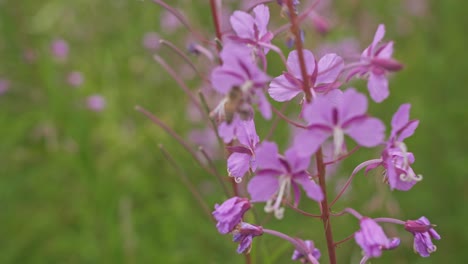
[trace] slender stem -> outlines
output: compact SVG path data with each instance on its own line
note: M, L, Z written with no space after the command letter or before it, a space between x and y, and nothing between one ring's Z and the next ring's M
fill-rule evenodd
M251 260L251 256L249 252L248 254L244 254L245 259L245 263L247 264L251 264L252 263Z
M147 110L140 106L136 106L135 109L143 114L147 117L154 123L165 131L177 141L178 141L186 151L190 153L195 160L204 170L210 174L214 175L214 171L204 165L200 160L196 153L185 140L176 133L168 126L158 118Z
M224 147L224 143L219 134L217 126L215 121L210 116L210 110L204 94L200 91L198 92L201 103L206 113L207 114L211 124L214 131L220 147Z
M328 162L324 162L325 165L330 165L342 160L350 156L356 152L359 148L359 146L355 146L357 147L354 147L351 151L346 154L341 156L334 160Z
M313 264L319 264L318 260L310 254L309 250L302 241L292 238L287 235L277 231L268 229L263 229L263 232L271 235L276 236L289 242L299 251L305 256L307 256L308 260L309 261Z
M168 47L181 57L192 69L201 79L207 82L211 82L205 77L207 76L202 75L200 72L184 52L182 52L179 48L169 41L161 39L160 42L162 44Z
M338 246L338 245L350 240L350 239L354 238L355 233L354 235L354 233L350 235L344 239L343 239L339 241L335 242L335 247Z
M186 84L174 70L166 63L164 59L163 59L158 55L154 55L153 57L156 62L157 62L166 70L182 89L189 97L190 99L199 110L201 114L207 116L205 112L203 110L200 104L196 98Z
M276 109L276 108L272 106L272 110L276 113L275 114L287 122L297 127L306 129L308 127L304 125L303 125L291 120L287 117L280 111Z
M218 180L223 190L227 196L229 196L229 192L225 184L222 176L218 171L213 161L209 156L208 154L202 146L201 147L200 145L199 150L207 161L213 171L215 176Z
M330 218L330 208L328 204L326 184L326 178L325 180L326 170L325 165L323 161L323 155L321 147L316 154L316 165L318 173L319 183L322 189L324 195L324 199L321 203L322 215L322 220L325 231L326 238L327 242L328 253L330 264L336 264L337 262L336 257L335 246L333 238L332 229Z
M320 215L312 214L304 211L296 207L295 207L291 204L287 202L286 203L290 208L299 213L305 216L310 217L317 218L321 218L322 216Z
M210 5L213 22L215 29L216 34L216 38L220 41L222 40L222 35L220 23L218 15L218 9L216 4L216 0L210 0ZM219 45L217 45L218 51L220 51L220 49Z
M177 175L179 175L182 182L191 193L192 195L199 204L203 210L213 222L216 222L211 213L211 211L205 202L198 190L197 190L189 179L188 175L185 172L181 167L165 148L160 143L159 147L163 155L166 159L177 171Z
M388 218L373 218L374 221L379 222L390 223L394 224L405 225L405 221L399 220L400 219Z
M366 161L360 164L355 168L345 184L334 200L330 203L330 207L332 207L344 193L347 189L351 183L357 173L358 172L362 169L372 164L379 163L383 161L380 159L374 159L372 160Z
M177 18L193 35L199 40L205 43L211 43L199 33L195 30L194 29L184 16L176 9L172 7L163 1L161 0L153 0L153 2L159 5L165 9Z
M269 140L272 136L278 124L280 119L279 115L278 115L274 117L273 123L266 136L264 139L265 140ZM287 107L290 103L290 100L289 102L284 103L279 111L284 117L284 112L286 111Z
M297 15L294 9L293 0L287 0L287 4L289 11L291 26L291 31L295 37L295 43L299 61L303 83L304 84L302 88L305 94L306 101L311 103L312 95L310 89L310 82L305 64L304 52L303 51L303 46Z

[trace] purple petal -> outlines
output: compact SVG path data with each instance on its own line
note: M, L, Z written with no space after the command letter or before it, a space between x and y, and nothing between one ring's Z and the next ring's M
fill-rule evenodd
M364 56L368 56L368 57L372 56L378 43L382 40L385 34L385 26L382 24L380 24L374 36L373 42L372 43L363 53Z
M381 49L380 49L378 54L378 58L389 59L392 57L393 51L393 41L392 41L388 43Z
M306 130L299 132L294 139L294 146L299 156L307 156L309 157L317 151L320 146L331 134L330 132L322 130L317 129L312 131Z
M324 198L324 196L321 187L308 177L307 176L306 174L303 174L299 176L295 176L293 179L296 183L300 184L306 193L307 196L312 199L318 202L321 202Z
M297 150L293 147L292 147L285 152L285 156L288 163L291 166L291 170L293 173L296 172L304 171L308 169L310 162L310 157L308 156L299 156Z
M273 79L268 90L269 95L275 100L279 102L289 101L302 92L302 89L297 85L292 84L284 75L280 75L280 76Z
M400 132L400 134L397 139L400 142L414 134L415 131L419 124L419 120L412 120L414 121L410 121L406 127Z
M251 120L245 121L240 121L240 123L239 127L237 131L237 138L241 144L242 144L251 148L254 148L257 144L259 142L259 138L256 132L255 124L252 118Z
M291 74L296 78L302 80L301 68L300 68L298 52L295 50L289 53L287 60L287 65L289 69ZM304 49L303 51L305 63L306 63L307 75L310 76L312 75L315 69L315 59L313 54L311 51Z
M318 75L317 77L316 84L326 84L335 82L337 78L341 72L344 66L344 62L342 58L339 56L335 54L327 54L323 57L322 57L318 63Z
M270 120L272 117L272 111L271 106L263 91L259 90L258 89L257 95L258 103L257 101L258 107L258 109L263 117L268 120Z
M236 74L232 72L227 70L220 66L218 66L212 71L211 76L211 82L215 90L222 94L228 94L232 87L241 85L244 82Z
M262 5L264 4L256 6L253 10L254 15L255 13L255 23L259 32L259 35L262 36L266 34L268 30L267 31L268 22L269 24L270 15L269 8L265 5Z
M401 130L404 126L406 126L409 121L409 116L411 105L409 104L402 104L395 113L392 118L391 124L392 128L392 134L396 133Z
M250 163L251 155L246 154L242 153L232 153L229 157L227 161L227 164L229 176L234 177L243 177L248 171L250 167Z
M264 176L255 176L249 181L247 189L251 197L251 202L263 202L269 200L275 193L279 187L278 179L276 177Z
M320 96L314 99L314 101L310 104L305 104L303 111L303 118L307 121L309 126L319 125L322 126L328 126L333 125L333 118L332 114L334 106L334 103L329 99L337 99L334 97L329 98L326 94L325 96Z
M238 128L240 124L240 120L238 116L236 114L231 124L229 124L226 122L222 122L218 127L218 133L225 143L228 143L232 141L236 135L236 131Z
M385 135L385 127L382 121L376 118L364 118L351 123L347 128L345 132L352 138L360 145L366 147L373 147L383 142Z
M247 13L242 11L235 11L231 17L230 18L231 25L233 29L239 37L247 39L254 39L254 24L255 22L253 17Z
M388 82L388 80L384 73L378 74L371 72L369 77L368 84L368 88L370 95L370 96L375 102L379 103L386 99L389 95Z
M340 122L343 123L348 121L353 118L361 116L365 114L367 110L368 105L367 98L363 94L358 92L353 88L349 88L343 93L340 106L339 115Z
M256 152L256 158L257 166L261 169L270 169L278 171L282 171L283 167L280 161L279 160L278 148L276 144L272 142L266 141L264 141L257 147Z

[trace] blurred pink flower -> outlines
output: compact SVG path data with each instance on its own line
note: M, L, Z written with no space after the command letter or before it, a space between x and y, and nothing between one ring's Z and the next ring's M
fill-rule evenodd
M86 104L88 109L93 111L98 112L102 111L105 107L106 106L106 102L104 98L100 95L94 94L96 95L94 95L87 97L86 102Z
M51 49L52 55L56 58L60 60L66 60L68 56L69 51L69 47L67 42L65 40L61 39L57 39L53 41L51 45Z
M162 30L166 33L171 33L178 29L182 25L178 18L168 11L164 11L162 15L161 16L161 22L160 20L161 30Z
M69 73L67 77L67 83L71 85L71 86L76 88L80 86L81 86L84 81L84 78L81 72L75 71L73 71Z
M8 91L10 87L10 82L8 80L4 79L0 79L0 95L2 95Z
M143 45L146 49L154 51L159 49L161 44L160 43L160 38L158 34L154 32L149 32L144 35L142 42Z

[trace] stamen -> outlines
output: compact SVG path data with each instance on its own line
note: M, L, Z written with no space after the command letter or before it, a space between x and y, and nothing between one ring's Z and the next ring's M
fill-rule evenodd
M235 177L235 182L239 184L240 183L242 182L242 177Z
M428 248L428 252L431 253L435 252L437 249L438 248L434 245L430 248Z
M334 148L335 146L334 153L335 157L338 157L341 153L342 155L342 148L344 141L344 134L343 130L339 127L335 127L333 130Z
M409 164L408 155L407 146L402 142L397 142L396 144L399 149L400 149L403 154L403 161L404 159L403 165L403 169L407 170L409 168Z
M409 172L411 173L404 173L400 174L400 178L402 181L409 182L414 181L418 182L422 180L423 178L424 177L420 174L417 175L413 172Z
M279 180L280 182L280 186L276 195L276 197L269 200L267 202L264 209L266 213L269 213L274 212L276 218L278 219L282 219L284 215L284 209L285 208L281 207L281 203L285 194L285 190L286 192L288 188L289 189L290 182L290 178L285 176L281 176ZM274 205L273 203L274 200Z

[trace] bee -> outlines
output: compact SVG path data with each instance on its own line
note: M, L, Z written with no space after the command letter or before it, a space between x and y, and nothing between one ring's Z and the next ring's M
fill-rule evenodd
M234 118L235 113L239 113L240 117L244 120L249 118L251 116L252 112L250 105L246 102L244 94L241 88L237 86L232 88L227 96L225 104L224 103L225 121L229 124L231 124Z

